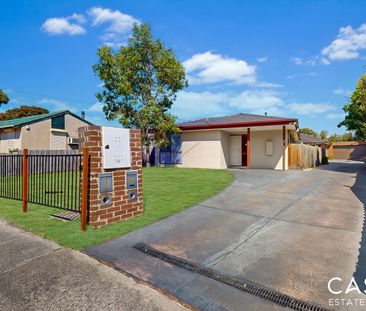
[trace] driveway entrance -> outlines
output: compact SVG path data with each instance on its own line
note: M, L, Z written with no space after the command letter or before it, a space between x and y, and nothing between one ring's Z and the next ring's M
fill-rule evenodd
M236 179L223 193L181 213L109 242L85 250L89 255L110 263L115 268L154 285L201 310L282 310L282 308L270 302L248 294L145 254L133 248L136 243L142 242L167 253L194 261L223 273L250 280L294 297L333 309L352 310L362 310L362 307L328 305L337 303L328 299L366 299L355 291L348 294L333 295L328 291L327 284L332 277L342 278L332 285L336 291L345 290L353 275L361 288L366 275L366 234L363 230L364 206L366 199L366 165L361 162L334 162L327 166L309 171L233 170Z

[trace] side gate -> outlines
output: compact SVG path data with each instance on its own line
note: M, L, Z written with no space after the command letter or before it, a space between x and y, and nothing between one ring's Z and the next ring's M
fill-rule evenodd
M23 212L27 211L28 202L40 205L74 212L81 213L82 230L86 230L87 206L87 198L89 174L89 152L85 148L82 153L76 153L61 151L29 151L25 149L22 154L8 155L0 155L0 197L14 199L23 201Z

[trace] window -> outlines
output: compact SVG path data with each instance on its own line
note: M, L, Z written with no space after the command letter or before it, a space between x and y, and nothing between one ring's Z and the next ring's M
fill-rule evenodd
M61 116L52 117L51 120L51 128L54 129L65 129L65 115L61 115Z

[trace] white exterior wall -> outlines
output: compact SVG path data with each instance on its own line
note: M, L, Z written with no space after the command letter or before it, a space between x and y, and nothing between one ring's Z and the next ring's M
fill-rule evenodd
M182 167L203 168L226 168L224 160L224 153L222 148L221 139L221 130L213 130L211 131L188 131L182 133Z
M220 167L222 168L226 168L229 166L230 156L230 133L224 131L220 131L221 141L221 162Z
M25 148L31 150L50 150L50 138L51 120L47 119L34 123L32 123L27 126L23 126L21 129L21 148L23 149Z
M203 130L201 131L187 131L182 133L182 167L207 168L213 168L220 169L229 167L230 149L230 135L239 135L220 130ZM282 170L282 130L261 130L257 131L252 128L250 140L250 168L265 169L273 169ZM273 155L266 155L265 147L268 140L273 141ZM288 130L286 130L285 169L288 169Z
M282 134L282 130L273 130L269 131L251 131L250 136L250 168L273 169L282 170ZM266 141L271 140L273 141L273 155L267 157L265 150ZM287 141L288 131L286 130L285 169L288 169L288 152Z
M11 149L21 149L20 134L20 129L13 129L9 130L2 130L0 133L0 153L8 153L10 148Z

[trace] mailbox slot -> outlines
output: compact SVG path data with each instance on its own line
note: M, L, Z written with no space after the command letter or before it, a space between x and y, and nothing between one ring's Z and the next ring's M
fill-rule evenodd
M137 175L137 171L127 171L126 174L126 183L127 189L136 189L137 187L138 178Z
M114 191L113 190L113 180L112 173L103 173L99 175L99 181L100 193L105 193Z

